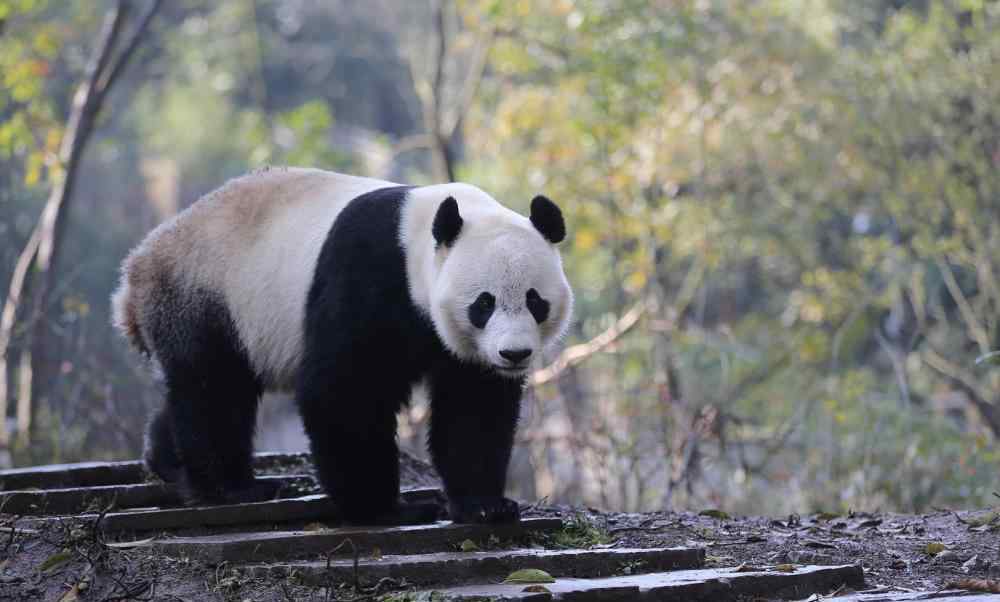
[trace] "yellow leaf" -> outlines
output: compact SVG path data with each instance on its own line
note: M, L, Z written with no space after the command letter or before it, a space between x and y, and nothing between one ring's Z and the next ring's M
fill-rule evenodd
M504 583L552 583L556 580L548 573L539 569L523 569L511 573L504 581Z
M480 550L479 546L473 541L471 539L467 539L461 542L460 547L461 551L466 552L471 552Z
M48 572L56 569L69 562L72 558L72 553L67 549L53 554L40 564L38 568L39 572Z
M591 229L585 228L577 231L574 236L574 245L578 251L585 252L594 248L599 243L599 236Z
M943 543L937 542L932 542L927 544L924 549L924 552L929 555L934 556L944 551L946 547Z

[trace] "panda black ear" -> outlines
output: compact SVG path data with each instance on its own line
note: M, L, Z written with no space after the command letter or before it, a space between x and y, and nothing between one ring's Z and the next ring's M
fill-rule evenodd
M561 242L566 237L566 228L562 213L558 206L545 196L539 195L532 200L530 210L530 220L536 229L551 243L555 244Z
M463 220L460 215L457 202L454 198L449 196L440 205L435 215L432 227L432 233L438 245L451 246L457 238L463 225Z

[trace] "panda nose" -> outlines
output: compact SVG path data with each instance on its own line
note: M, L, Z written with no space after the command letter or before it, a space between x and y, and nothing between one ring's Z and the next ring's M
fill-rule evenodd
M504 349L499 351L501 357L515 364L521 363L532 355L532 349Z

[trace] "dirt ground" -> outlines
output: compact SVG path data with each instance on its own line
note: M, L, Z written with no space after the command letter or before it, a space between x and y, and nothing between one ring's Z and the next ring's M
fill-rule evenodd
M730 517L723 514L713 516L689 512L629 514L588 510L586 515L608 533L614 544L624 547L701 546L707 549L708 566L769 565L786 563L827 565L861 563L869 588L892 587L902 590L935 591L961 579L1000 579L1000 508L976 511L939 511L928 514L859 513L841 516L826 515L775 517ZM572 516L576 510L569 507L537 509L538 514Z
M731 517L720 512L700 513L684 512L627 514L561 506L525 506L524 516L560 516L569 524L564 537L536 542L546 547L635 547L692 546L706 547L708 567L762 566L780 564L862 564L869 588L891 587L901 590L936 591L962 579L1000 580L1000 510L958 511L941 510L928 514L857 513L843 516ZM82 600L327 600L373 600L400 584L382 583L375 589L346 584L329 589L309 587L291 582L248 577L232 566L209 567L193 561L163 557L142 546L123 545L100 535L91 522L69 519L43 527L29 524L29 519L0 514L0 600L52 600L62 602ZM404 485L434 486L438 481L431 468L411 458L403 458Z

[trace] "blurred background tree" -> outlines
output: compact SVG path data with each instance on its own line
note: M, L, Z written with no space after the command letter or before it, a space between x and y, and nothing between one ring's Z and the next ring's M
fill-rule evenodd
M974 361L1000 344L1000 5L990 0L758 0L736 3L719 0L438 0L412 3L297 0L165 2L103 112L81 166L55 286L40 320L52 357L37 400L30 444L9 443L14 464L136 456L144 418L161 393L108 326L108 300L122 256L151 227L233 176L265 163L307 165L417 183L453 178L475 182L518 210L541 190L563 205L572 229L562 250L579 305L567 348L539 366L525 409L510 481L514 496L627 510L719 506L735 512L781 513L862 508L904 510L985 505L1000 484L1000 374ZM0 280L5 288L53 183L47 159L60 144L66 104L99 37L101 11L115 4L0 0ZM305 444L286 399L265 405L259 445L295 449ZM401 417L401 440L422 455L427 406L419 401ZM10 341L16 358L29 342L23 315ZM16 366L7 367L12 401L18 387Z

